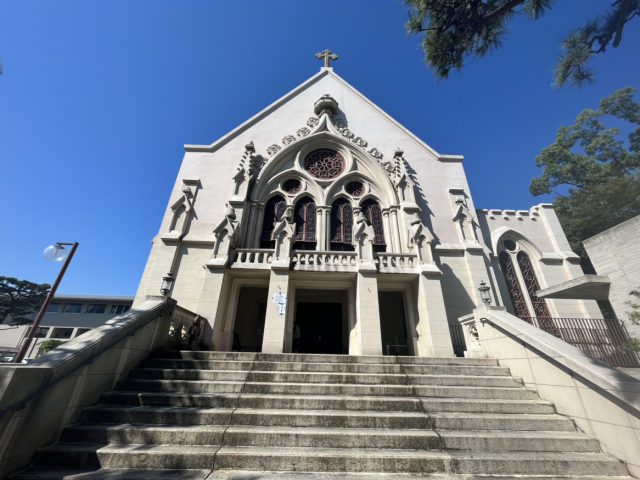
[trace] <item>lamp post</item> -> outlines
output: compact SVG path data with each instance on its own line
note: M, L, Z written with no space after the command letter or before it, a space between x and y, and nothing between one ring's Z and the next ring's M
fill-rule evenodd
M46 247L43 254L47 260L55 262L65 261L56 279L37 314L35 321L31 326L27 335L22 341L19 349L14 361L16 363L21 363L25 356L37 330L42 320L71 261L76 251L79 244L78 242L69 243L65 242L57 242L56 244ZM72 246L68 253L64 246Z
M164 296L168 296L171 291L175 278L173 273L169 271L163 278L163 279L160 290L162 295Z
M489 286L483 281L481 281L478 290L480 293L481 299L483 303L487 306L491 304L492 298L491 300L490 290L491 290Z

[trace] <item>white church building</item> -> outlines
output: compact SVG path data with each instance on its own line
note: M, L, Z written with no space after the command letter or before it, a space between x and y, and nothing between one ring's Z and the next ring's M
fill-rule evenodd
M138 304L162 289L182 306L207 319L202 342L213 350L316 353L393 354L424 356L453 356L460 336L458 320L482 303L478 289L482 282L489 286L493 303L530 322L532 317L602 317L595 301L539 299L534 292L582 275L578 257L571 250L551 204L540 204L528 210L488 210L475 207L463 165L463 156L438 153L341 78L326 62L319 72L211 145L186 145L184 158L136 295Z

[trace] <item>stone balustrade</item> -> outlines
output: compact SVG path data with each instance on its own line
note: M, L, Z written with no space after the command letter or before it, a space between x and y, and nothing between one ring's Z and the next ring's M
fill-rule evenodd
M292 259L293 269L303 271L357 271L357 254L353 252L325 251L309 251L299 250L294 252Z
M271 249L236 249L233 258L233 268L244 268L253 269L270 268L274 257L274 251Z
M391 253L378 252L375 261L380 273L415 273L415 269L418 265L417 256L413 254Z
M356 252L338 251L296 250L291 255L291 269L298 271L354 272L358 269L358 256ZM375 263L380 273L415 273L418 266L418 260L416 254L398 253L389 253L381 252L375 254ZM231 268L250 269L270 269L274 259L274 251L270 249L236 249L233 254Z

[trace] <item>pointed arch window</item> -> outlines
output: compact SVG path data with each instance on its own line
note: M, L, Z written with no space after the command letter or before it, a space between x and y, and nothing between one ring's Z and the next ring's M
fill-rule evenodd
M314 250L316 243L316 206L313 200L308 197L304 197L295 204L294 215L296 228L294 248L305 250Z
M383 219L381 209L378 203L372 199L367 199L361 204L362 211L367 221L372 227L375 233L373 244L374 251L381 252L386 251L386 244L384 234Z
M354 249L352 238L353 218L353 210L350 202L344 198L340 198L333 203L331 210L330 248L330 250L339 251L353 251Z
M536 293L540 288L530 257L515 241L508 239L503 242L502 250L499 254L499 261L507 286L514 310L516 315L527 322L532 323L532 316L537 318L536 323L542 326L550 333L556 334L546 328L549 323L550 314L545 300L537 297Z
M286 207L286 203L283 197L278 195L273 197L266 203L264 211L262 230L260 241L260 248L275 248L275 243L271 237L277 222L280 221L284 212Z

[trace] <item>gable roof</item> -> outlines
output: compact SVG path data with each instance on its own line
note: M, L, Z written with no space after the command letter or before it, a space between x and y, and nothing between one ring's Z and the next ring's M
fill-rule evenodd
M348 90L361 99L369 106L389 122L406 134L406 135L441 161L447 161L452 162L462 161L464 157L461 155L447 155L439 153L402 125L365 96L341 77L335 73L331 67L322 67L320 71L237 127L221 137L209 145L200 145L184 144L185 151L194 152L214 152L239 135L244 132L296 96L325 77L329 76L341 84Z

